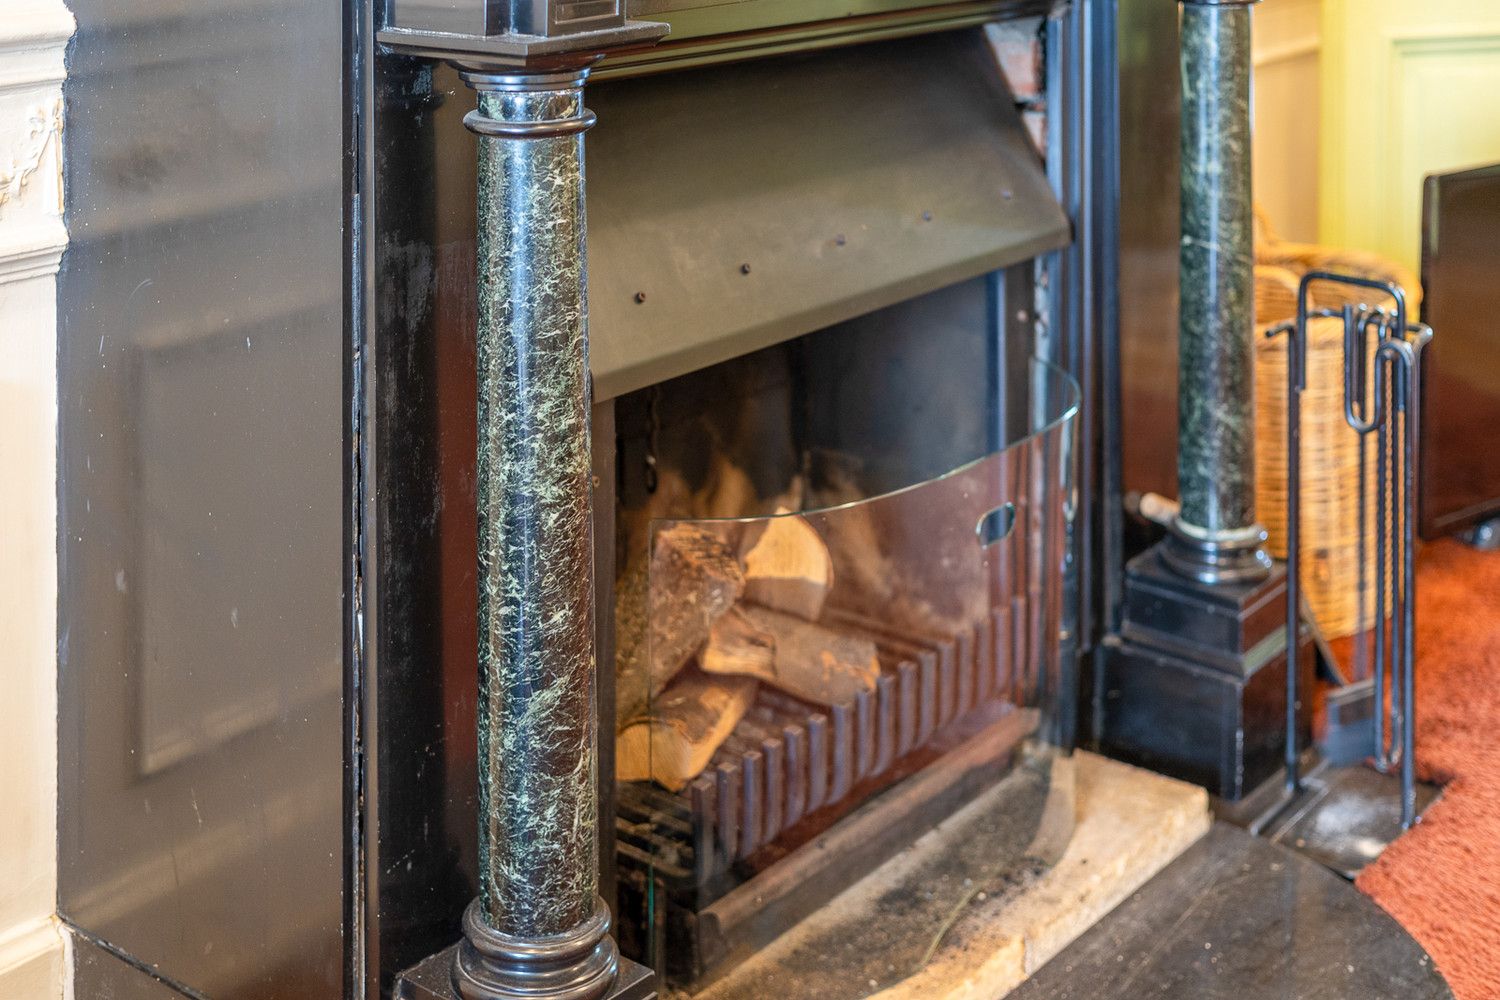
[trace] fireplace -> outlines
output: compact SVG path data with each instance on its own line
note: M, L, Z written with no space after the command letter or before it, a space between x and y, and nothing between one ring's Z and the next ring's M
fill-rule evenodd
M628 49L595 67L588 88L588 326L591 385L593 592L599 800L584 844L598 843L598 887L624 954L687 990L706 986L982 792L1001 787L1008 798L1016 864L1047 862L1067 838L1077 653L1078 384L1057 363L1074 364L1064 157L1076 155L1043 78L1042 39L1065 37L1041 3L928 6L839 23L837 33L684 38L675 49ZM568 766L538 744L483 742L496 688L474 700L476 588L496 602L508 581L476 583L475 508L486 512L484 438L505 398L487 389L481 342L477 422L474 328L484 297L460 279L476 270L471 171L456 72L412 62L378 87L430 142L383 163L390 176L436 172L433 205L382 220L397 274L440 276L449 296L414 283L385 289L381 305L427 335L387 347L381 462L402 472L382 501L438 557L385 563L387 622L412 626L389 641L433 665L405 674L408 652L377 677L377 717L401 723L379 736L380 968L397 972L455 939L462 902L493 876L473 861L507 845L483 802L529 794L484 769ZM443 995L456 962L467 977L483 961L449 949L406 974L408 996ZM486 935L471 905L463 933ZM1002 70L1019 43L1021 74Z
M615 399L617 483L614 573L615 821L621 948L685 987L711 982L983 790L1008 782L1018 860L1049 862L1067 822L1038 839L1044 815L1072 817L1064 713L1075 685L1062 646L1072 627L1069 588L1075 386L1063 372L1037 360L1002 374L988 278L979 278Z
M1069 812L1064 705L1072 701L1072 669L1064 669L1076 389L1064 373L1034 359L1037 254L1066 239L1066 227L986 34L973 30L598 85L590 102L603 121L590 137L591 283L596 476L615 490L595 489L596 560L608 539L610 574L597 566L601 687L614 710L601 721L603 780L613 779L617 927L623 952L686 988L711 982L983 790L1003 780L1013 785L1019 858L1049 808ZM639 177L667 175L676 183L642 192ZM796 107L766 101L769 94L804 94Z

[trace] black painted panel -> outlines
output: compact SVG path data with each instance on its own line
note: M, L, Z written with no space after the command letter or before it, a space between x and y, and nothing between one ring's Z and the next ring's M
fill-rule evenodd
M81 998L96 998L100 1000L180 1000L187 995L168 983L82 936L74 935L72 942L74 971L73 996Z
M1119 0L1120 229L1119 275L1122 485L1124 491L1152 491L1176 496L1177 350L1177 304L1179 212L1179 127L1178 6L1153 0Z
M60 909L71 921L169 978L213 998L336 996L342 989L344 570L345 411L343 66L342 5L303 0L78 0L67 97L68 225L73 239L60 280L60 856Z

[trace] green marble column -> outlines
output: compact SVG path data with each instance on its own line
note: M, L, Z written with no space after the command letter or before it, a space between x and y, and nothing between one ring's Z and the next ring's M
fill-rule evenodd
M586 68L556 74L467 72L464 79L478 92L478 107L465 121L479 136L478 269L479 898L468 909L454 982L468 1000L527 996L588 1000L609 990L618 963L607 910L597 894L597 757L586 293L583 133L594 118L582 105Z
M1185 0L1181 19L1181 209L1179 351L1179 485L1181 508L1176 531L1179 568L1207 582L1266 575L1270 564L1261 547L1265 532L1256 524L1254 472L1253 239L1250 97L1250 8L1247 0Z

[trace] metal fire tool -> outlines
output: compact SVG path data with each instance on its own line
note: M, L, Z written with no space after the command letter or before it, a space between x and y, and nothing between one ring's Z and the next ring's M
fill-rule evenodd
M1368 757L1382 774L1400 771L1400 829L1410 828L1418 815L1418 786L1414 772L1415 695L1414 689L1416 588L1414 563L1417 450L1420 437L1422 359L1433 332L1428 327L1408 320L1404 291L1395 284L1326 272L1310 272L1300 281L1297 320L1268 329L1266 336L1288 335L1288 588L1287 637L1288 663L1294 665L1300 630L1300 434L1301 394L1306 389L1307 324L1313 317L1337 317L1343 321L1344 420L1359 437L1359 589L1362 626L1368 557L1364 523L1369 504L1368 449L1373 437L1376 454L1375 513L1375 627L1356 641L1355 681L1330 697L1330 725L1365 727L1352 742L1345 732L1340 759L1319 765L1319 769ZM1288 729L1285 750L1285 802L1296 802L1308 782L1329 789L1328 775L1305 774L1293 724L1298 692L1296 671L1289 666L1287 680ZM1316 283L1340 284L1385 294L1395 308L1347 305L1338 310L1310 308L1309 289ZM1343 723L1334 712L1363 697L1371 701L1368 718ZM1297 809L1290 821L1284 818L1274 825L1285 832L1305 819L1308 809Z

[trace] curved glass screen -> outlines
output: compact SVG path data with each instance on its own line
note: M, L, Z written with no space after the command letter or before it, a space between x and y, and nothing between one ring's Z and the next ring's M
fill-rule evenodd
M644 901L669 973L686 981L761 944L766 934L818 905L980 792L1004 781L1014 785L1016 857L1052 861L1069 831L1041 820L1062 794L1071 818L1070 783L1058 775L1068 755L1066 715L1073 697L1063 651L1071 632L1073 448L1077 387L1061 370L1033 361L1021 398L1008 401L1020 432L1004 447L930 480L876 496L858 496L834 464L818 473L817 491L796 484L774 515L754 518L656 519L649 524L650 557L642 592L621 591L616 695L620 724L616 748L622 881L647 879ZM705 932L705 913L713 914L715 941Z

